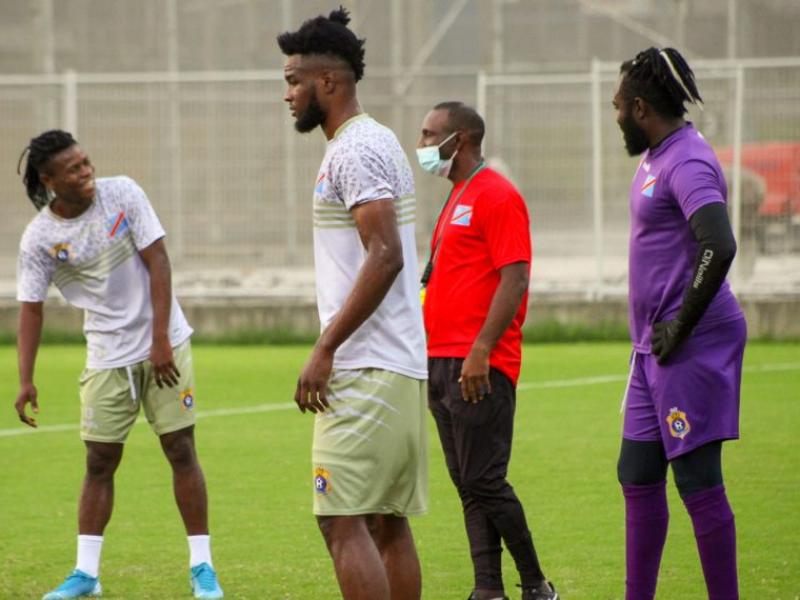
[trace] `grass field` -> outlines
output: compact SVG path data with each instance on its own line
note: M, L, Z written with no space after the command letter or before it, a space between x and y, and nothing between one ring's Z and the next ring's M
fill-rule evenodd
M213 558L228 598L325 600L339 597L333 570L311 514L310 444L312 419L290 407L294 382L308 350L305 346L198 346L194 347L197 379L198 445L210 492ZM520 387L510 479L524 503L543 567L567 599L603 600L623 597L624 566L623 505L615 474L620 428L619 402L624 387L629 346L623 343L527 346ZM77 380L84 358L81 345L42 347L37 375L41 406L39 432L26 435L12 408L16 387L16 357L12 346L0 346L0 395L5 403L0 419L0 598L36 598L59 583L74 564L77 498L83 471L83 447L78 438ZM800 344L750 344L747 349L742 404L742 440L725 446L726 485L737 519L742 598L788 599L800 598ZM106 533L101 572L106 598L188 598L188 549L171 492L169 469L147 424L134 427L116 481L116 509ZM423 567L424 597L429 600L464 599L471 588L471 572L458 499L447 476L431 419L430 511L412 522ZM672 516L659 587L659 599L699 599L706 596L690 524L673 486L669 486ZM506 580L509 593L517 580L506 554Z

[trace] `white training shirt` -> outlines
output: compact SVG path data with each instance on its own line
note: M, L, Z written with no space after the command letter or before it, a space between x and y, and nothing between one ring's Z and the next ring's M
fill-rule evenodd
M363 113L343 123L329 142L318 174L313 196L314 218L314 241L317 299L321 325L324 330L342 307L366 258L366 252L350 210L359 204L384 199L394 200L403 252L404 266L376 311L336 350L333 368L343 369L380 368L418 379L427 379L426 349L419 291L418 266L415 239L415 202L413 175L407 159L394 133Z
M138 252L164 236L164 231L144 191L129 177L97 178L95 199L88 209L77 218L63 219L46 206L28 225L22 237L17 268L17 300L24 302L40 302L46 300L48 287L52 281L71 305L85 310L84 331L87 341L87 368L103 369L128 366L147 359L152 345L152 311L148 272ZM192 332L173 293L169 327L170 341L174 347L188 339Z

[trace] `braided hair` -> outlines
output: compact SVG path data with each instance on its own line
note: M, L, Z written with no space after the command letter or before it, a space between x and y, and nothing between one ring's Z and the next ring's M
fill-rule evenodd
M662 49L651 47L637 54L634 59L624 62L619 70L624 76L620 91L627 103L637 96L647 101L660 115L677 118L681 117L688 111L683 104L687 101L696 105L702 109L702 100L696 85L693 72L679 52L673 48Z
M70 133L60 130L49 130L30 140L29 144L23 151L18 162L17 173L21 175L21 164L27 153L27 158L25 171L22 179L25 186L27 195L36 208L40 210L48 204L50 200L48 193L40 178L40 172L44 170L53 156L78 143Z
M365 39L360 39L346 26L350 21L348 11L341 6L336 10L332 11L328 17L321 15L305 21L297 32L284 32L278 36L277 41L282 53L288 56L296 54L301 55L319 54L335 56L345 61L351 67L356 83L363 77L365 65L364 60L365 51L364 49Z

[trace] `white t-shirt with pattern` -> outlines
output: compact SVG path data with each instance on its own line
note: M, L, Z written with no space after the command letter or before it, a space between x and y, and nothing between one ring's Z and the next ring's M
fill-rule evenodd
M366 252L350 210L359 204L384 199L394 200L403 252L404 266L378 308L335 352L334 369L380 368L418 379L427 379L426 349L419 293L418 266L414 232L415 203L413 175L406 156L393 132L363 113L345 122L329 142L318 174L313 194L314 216L314 243L317 297L320 321L323 331L342 307L365 260Z
M164 231L144 191L130 177L97 178L95 200L84 213L73 219L62 219L47 206L28 224L22 237L17 268L17 300L24 302L40 302L46 299L49 285L52 281L70 304L85 311L84 331L87 341L87 367L99 369L122 367L138 363L148 358L152 342L152 310L148 272L138 252L164 236ZM188 339L192 332L173 293L169 327L169 335L173 347Z

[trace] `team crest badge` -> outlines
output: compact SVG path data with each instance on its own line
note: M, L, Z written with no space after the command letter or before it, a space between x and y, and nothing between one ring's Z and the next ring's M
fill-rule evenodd
M315 491L319 494L325 495L331 491L330 478L330 473L325 469L321 467L317 467L314 472L314 483Z
M676 407L672 407L669 414L666 418L666 421L669 427L671 436L682 439L690 432L691 428L685 412L681 411Z
M190 389L185 390L180 393L180 400L182 408L186 410L191 410L194 406L194 402L193 391L190 387Z
M67 262L72 256L71 245L65 242L57 244L50 249L51 256L61 262Z

